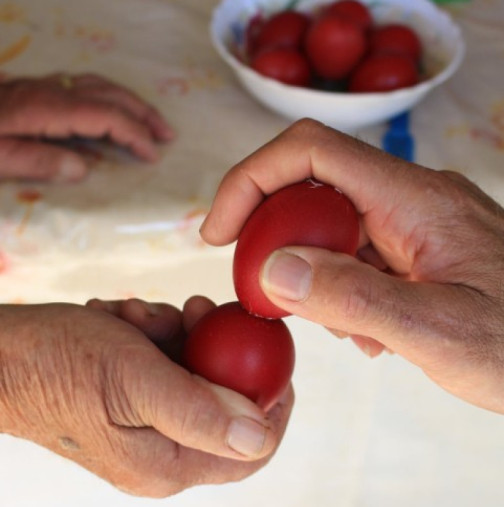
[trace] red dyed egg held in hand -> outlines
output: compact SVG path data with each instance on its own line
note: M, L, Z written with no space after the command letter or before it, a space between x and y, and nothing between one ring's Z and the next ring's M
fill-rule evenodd
M191 332L184 346L184 360L186 368L193 373L197 374L216 384L229 388L246 396L266 411L270 409L284 393L288 386L294 369L295 357L294 345L290 332L282 320L268 320L256 317L246 312L238 302L231 302L217 307L202 317Z
M240 233L234 254L233 273L234 285L239 301L247 311L258 316L275 319L287 316L287 312L273 304L264 294L260 285L260 272L266 259L273 251L286 246L304 245L324 248L332 251L355 255L357 249L359 236L359 218L354 206L346 196L334 187L312 180L307 180L281 189L264 200L251 215Z

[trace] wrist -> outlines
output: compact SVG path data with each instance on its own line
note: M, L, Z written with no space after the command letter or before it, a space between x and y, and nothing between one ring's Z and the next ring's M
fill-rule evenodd
M29 371L23 367L24 360L23 356L24 342L23 338L26 334L26 325L28 321L22 314L22 307L10 305L0 305L0 320L2 324L2 331L0 335L0 433L9 433L19 435L22 419L21 413L19 409L19 402L27 386L23 379L29 377Z

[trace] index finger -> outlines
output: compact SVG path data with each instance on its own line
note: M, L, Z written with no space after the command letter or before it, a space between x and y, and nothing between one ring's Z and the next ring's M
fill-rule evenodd
M362 215L372 208L375 202L379 202L385 214L387 206L392 207L391 199L384 196L392 177L397 184L398 179L410 180L411 165L363 142L328 127L316 121L305 119L295 123L277 137L235 166L226 174L219 187L210 211L201 229L202 238L210 244L221 245L229 243L236 239L247 218L266 196L286 186L310 177L314 178L337 187L349 197ZM362 182L366 182L366 192Z
M73 79L74 85L71 91L76 98L80 97L109 104L113 104L127 112L139 122L144 124L152 131L152 135L159 141L170 141L174 136L173 131L156 108L141 98L132 90L99 75L93 74L76 75ZM57 76L60 82L62 76Z

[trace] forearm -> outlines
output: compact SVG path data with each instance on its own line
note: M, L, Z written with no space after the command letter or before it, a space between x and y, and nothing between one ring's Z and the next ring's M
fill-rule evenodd
M51 309L51 305L0 305L0 320L2 324L2 331L0 335L0 432L30 438L34 436L31 432L33 427L45 424L43 411L41 408L50 396L49 387L62 373L50 366L55 364L51 357L57 350L52 343L55 334L52 330L53 322L57 317Z
M2 332L0 335L0 433L16 433L15 429L16 425L15 421L20 418L15 416L16 409L15 407L16 393L19 389L19 374L14 374L18 361L13 349L13 335L11 329L11 307L3 304L0 308L0 316L2 319Z

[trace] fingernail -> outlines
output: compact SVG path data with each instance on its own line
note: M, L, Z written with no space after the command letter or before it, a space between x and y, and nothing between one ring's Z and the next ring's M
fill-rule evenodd
M278 404L283 405L284 405L289 402L292 396L293 396L292 391L292 387L290 384L284 391L278 401Z
M264 448L267 436L268 424L265 414L259 407L243 396L234 391L215 384L204 381L209 388L218 396L226 410L232 419L227 431L226 444L236 452L244 456L253 457L261 455Z
M175 132L171 127L164 123L162 123L158 126L158 130L157 134L159 139L166 142L173 140L175 136Z
M230 424L227 437L227 445L232 449L240 454L249 457L260 456L266 440L266 428L258 422L252 419L244 417L240 417L234 419Z
M329 330L333 333L333 335L340 339L344 339L348 338L349 334L350 333L342 331L340 330L333 329Z
M143 301L142 302L147 313L151 316L157 316L159 313L159 306L153 303L150 303Z
M94 309L111 312L113 311L114 307L113 303L110 301L102 300L98 298L93 298L86 303L86 306L88 306Z
M204 234L207 222L208 216L208 214L207 214L204 219L200 226L199 231L199 233L202 237Z
M373 359L379 356L383 351L383 349L373 347L368 344L361 347L361 351L370 358Z
M153 108L147 116L147 122L150 124L154 134L158 140L163 141L169 141L173 139L175 135L173 128L166 122L161 114L158 110Z
M77 157L71 156L65 156L62 160L58 169L56 179L63 182L69 182L81 180L85 176L86 172L86 167L83 161Z
M150 316L155 316L159 314L159 310L158 306L154 303L150 303L141 299L134 297L136 298L131 298L127 300L127 303L135 305L145 313Z
M367 356L372 359L374 356L369 345L364 345L366 346L361 347L361 351Z
M265 290L283 298L293 301L302 301L308 296L312 281L312 268L304 259L281 250L278 250L269 257L264 266L262 274L262 285Z
M101 308L103 305L102 301L100 299L96 298L93 298L87 301L85 306L93 308Z

